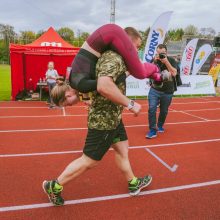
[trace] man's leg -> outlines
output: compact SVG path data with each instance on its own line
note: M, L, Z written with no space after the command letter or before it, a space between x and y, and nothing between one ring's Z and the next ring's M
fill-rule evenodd
M163 94L162 96L161 94L160 105L160 112L157 125L158 125L159 130L160 129L162 128L164 124L168 113L168 109L170 105L172 100L173 94Z
M63 185L77 177L81 174L85 172L87 170L97 165L98 163L109 149L112 143L112 139L113 137L114 131L97 130L93 129L88 129L88 131L85 145L83 151L83 155L79 158L70 163L62 173L57 179L57 180L48 181L44 181L43 184L43 188L44 190L47 194L51 202L55 205L63 205L64 201L62 197L61 198L61 193L63 189Z
M130 195L133 196L138 195L142 189L146 188L151 182L152 180L152 176L150 175L148 175L142 178L139 178L135 177L131 167L128 155L128 141L121 141L117 143L116 143L112 146L115 151L115 160L118 167L121 170L128 182L128 187Z
M69 164L57 179L57 180L46 181L46 179L43 183L43 188L46 194L48 195L49 199L54 205L59 206L64 204L64 200L61 196L61 193L64 185L86 171L87 170L97 165L99 161L94 160L83 154L81 157L75 160Z
M150 130L148 134L146 136L147 138L151 138L156 137L156 129L157 131L156 124L156 116L157 106L159 101L160 95L158 91L152 88L151 88L148 95L148 101L149 105L148 114L149 130Z
M57 179L58 183L63 186L63 185L67 183L86 171L87 170L97 165L98 163L99 162L90 158L84 154L81 157L75 160L69 164Z
M128 142L127 140L125 141L121 141L113 145L112 146L112 147L115 151L115 160L116 164L118 167L122 172L127 180L128 181L130 181L135 177L132 170L128 156Z

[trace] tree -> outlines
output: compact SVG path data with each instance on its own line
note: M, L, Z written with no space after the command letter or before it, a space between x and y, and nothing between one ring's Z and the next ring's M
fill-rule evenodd
M78 29L77 31L77 35L74 39L73 44L75 47L81 47L82 45L86 40L89 36L90 34L87 32L80 32L82 31Z
M67 27L63 27L57 30L57 31L60 36L66 41L72 44L74 39L74 34L73 30Z
M176 41L178 41L182 40L182 39L184 35L184 30L181 28L177 29L176 30Z
M216 31L211 27L207 28L202 28L200 29L200 33L201 37L204 37L209 39L214 37L216 35Z
M0 46L1 56L0 54L1 58L0 59L9 63L9 46L12 41L14 43L17 36L17 35L14 30L14 27L9 25L0 24L0 30L1 42Z
M37 39L45 33L45 31L43 30L41 30L37 32L36 35L36 39Z
M149 27L144 31L139 31L139 32L141 35L142 39L142 43L139 49L141 50L145 48L146 42L150 31L150 27Z
M80 37L82 41L84 41L88 38L90 34L87 32L82 32Z
M177 29L172 29L167 32L166 41L170 41L168 40L175 41L181 41L184 34L184 30L181 28Z
M3 39L6 39L10 41L10 42L13 41L13 40L16 35L15 30L14 32L14 27L9 25L0 24L0 33Z
M190 36L194 36L198 35L198 31L197 27L196 27L193 25L188 25L184 30L184 35Z
M20 39L20 43L23 44L28 44L33 42L36 38L36 33L32 31L21 31Z

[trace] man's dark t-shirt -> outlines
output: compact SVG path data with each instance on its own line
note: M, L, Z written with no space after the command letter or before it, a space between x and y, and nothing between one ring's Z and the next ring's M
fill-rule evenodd
M153 88L159 91L161 91L165 93L170 94L175 93L173 92L177 90L176 80L175 77L172 77L172 81L168 81L164 82L163 83L162 87L158 86L154 86L152 83L152 86ZM159 60L157 60L157 61L153 63L157 64L161 72L164 70L168 70L165 64L164 64ZM174 58L170 57L167 57L168 60L172 66L176 69L177 69L177 64Z

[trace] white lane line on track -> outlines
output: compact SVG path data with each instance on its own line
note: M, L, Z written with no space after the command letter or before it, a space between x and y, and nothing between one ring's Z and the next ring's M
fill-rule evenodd
M195 104L202 104L215 103L220 103L220 101L208 101L204 102L205 101L201 102L184 102L180 103L176 102L177 103L173 102L172 101L172 105L182 105Z
M145 150L155 158L164 166L169 170L172 172L175 172L177 170L178 166L177 164L174 164L172 167L170 166L158 156L148 148L145 148Z
M14 115L12 116L0 116L0 119L4 119L17 118L48 118L46 117L50 118L63 117L63 115L28 115ZM194 112L209 111L213 111L220 110L220 108L213 108L207 109L208 108L204 109L200 109L184 110L185 113L186 112ZM69 114L64 116L68 117L86 117L89 115L87 114ZM169 108L169 110L172 110L168 113L173 113L184 112L180 110L176 110L172 108ZM133 113L126 112L122 114L125 115L133 115ZM148 114L148 112L141 112L140 115L144 115Z
M186 110L183 111L187 112L193 112L206 111L211 111L220 110L220 108L208 108L204 109L198 109ZM178 111L177 110L177 112L178 112Z
M187 115L191 116L195 118L201 119L205 121L208 121L208 119L201 117L197 116L193 114L188 113L184 111L178 111L180 112Z
M32 116L0 116L0 120L2 118L7 118L5 119L10 118L39 118L43 117L41 118L50 117L60 117L64 115L45 115L39 116L41 115L36 116L30 115ZM72 114L68 115L70 114L64 116L69 117L81 117L86 116L87 118L88 114L74 114L70 115ZM128 112L121 114L123 115L135 115L132 113L126 113ZM140 114L146 114L149 112L142 112Z
M201 143L218 142L220 141L220 138L216 139L211 139L194 141L182 142L178 142L163 144L148 145L140 146L130 146L129 149L130 150L150 148L162 147L166 147L182 145L197 144ZM54 155L71 154L82 153L82 150L75 150L71 151L67 151L49 152L40 152L34 153L16 154L0 154L0 158L16 157L20 157L37 156L41 156ZM114 149L109 149L112 150Z
M83 127L81 128L57 128L39 129L25 129L7 130L0 130L0 133L9 133L26 132L37 132L54 131L65 131L82 130L87 130L87 127ZM189 124L202 123L215 122L219 122L220 120L220 119L215 119L213 120L209 120L195 121L177 122L166 123L166 125L174 125ZM149 124L141 124L137 125L130 125L124 126L127 128L145 127L149 126L147 125Z
M48 109L48 107L40 106L38 107L37 105L36 107L32 106L28 106L24 107L20 106L3 106L1 107L0 105L0 109L14 109L12 108L19 109L26 109L24 108L30 109L39 108ZM201 104L216 103L220 103L220 101L208 101L204 102L179 102L181 103L175 102L177 103L173 102L172 101L172 105L181 105L196 104ZM81 105L77 106L73 106L69 107L69 109L74 108L85 108L85 106L84 105ZM140 104L143 106L148 106L148 104Z
M48 107L44 106L13 106L15 107L11 106L3 106L1 107L0 105L0 109L48 109ZM69 107L69 109L75 108L79 108L84 107L85 109L85 106L71 106L73 107ZM53 110L58 109L60 109L60 107L57 107L53 108Z
M183 185L176 186L163 188L150 190L141 192L138 196L144 196L162 193L177 191L181 190L194 189L202 187L206 187L220 184L220 180L212 180L214 181L203 182L191 184ZM132 197L128 194L115 194L117 195L104 196L89 198L80 199L74 200L69 200L65 201L65 205L72 205L88 203L95 202L107 201L112 200L125 198L129 198ZM40 203L38 204L34 204L24 205L14 206L0 207L0 212L16 211L23 210L28 210L41 208L45 208L52 207L52 203Z
M65 107L62 107L63 116L67 116L66 115Z

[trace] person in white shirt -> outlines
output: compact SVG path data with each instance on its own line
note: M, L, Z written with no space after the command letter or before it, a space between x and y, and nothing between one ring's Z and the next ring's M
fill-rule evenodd
M50 104L50 108L52 108L54 106L53 102L51 98L51 91L56 84L56 80L58 76L59 78L58 72L57 74L57 70L54 69L54 61L53 63L52 61L48 63L48 69L46 73L46 78L48 86L49 92L48 103Z

